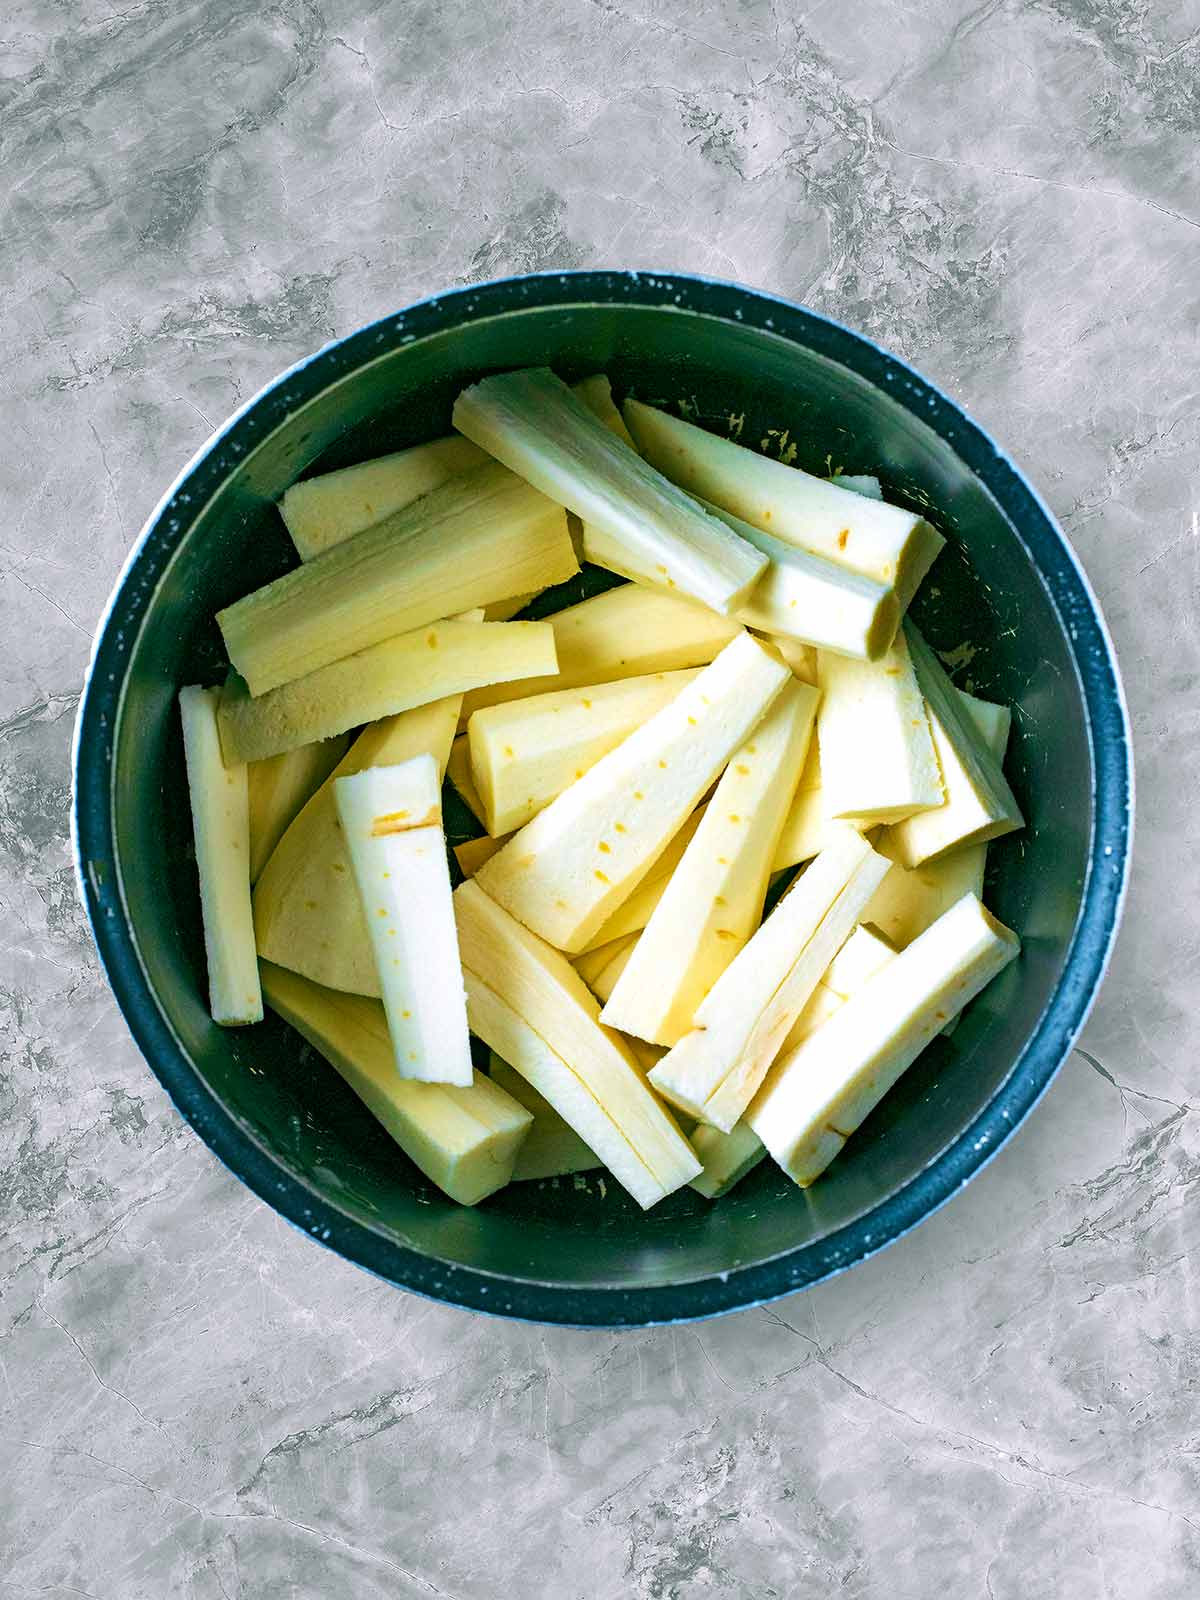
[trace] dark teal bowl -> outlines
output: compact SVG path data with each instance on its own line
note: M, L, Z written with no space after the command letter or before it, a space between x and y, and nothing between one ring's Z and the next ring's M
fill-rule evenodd
M194 458L152 517L123 570L100 630L77 726L74 815L81 889L107 975L139 1046L184 1117L240 1179L302 1230L395 1284L450 1303L521 1318L581 1325L640 1325L709 1315L787 1294L854 1264L913 1227L975 1174L1034 1106L1072 1046L1104 973L1121 906L1130 844L1132 775L1127 721L1110 641L1084 574L1042 501L1000 449L943 394L869 341L803 308L730 284L679 276L605 272L524 277L446 294L376 323L293 368L242 410ZM570 379L604 369L620 393L691 407L702 420L744 413L747 441L786 426L802 465L879 473L890 498L925 508L950 539L916 610L935 646L960 652L973 688L1015 707L1009 771L1030 826L991 849L988 902L1023 938L1023 957L970 1007L955 1035L930 1047L812 1190L798 1191L767 1162L715 1206L685 1190L644 1215L612 1184L521 1184L467 1210L433 1191L322 1061L276 1018L250 1030L222 1031L209 1021L196 880L175 695L183 683L219 680L226 665L213 613L294 562L274 501L300 475L357 461L446 432L456 391L490 370L546 363Z

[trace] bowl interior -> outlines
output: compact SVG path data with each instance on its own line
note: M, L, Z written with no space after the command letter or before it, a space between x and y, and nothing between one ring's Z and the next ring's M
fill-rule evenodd
M947 439L903 406L889 389L774 331L664 305L526 305L402 343L379 332L376 353L361 347L327 387L263 436L239 425L222 447L228 468L207 504L175 497L180 543L161 575L130 658L113 748L116 870L133 934L156 1001L197 1075L288 1180L368 1229L437 1261L531 1283L632 1290L692 1282L791 1252L858 1219L911 1180L972 1123L1013 1067L1059 981L1080 906L1092 823L1092 765L1081 689L1064 626L1020 536ZM932 642L958 664L960 683L1015 708L1008 772L1030 826L990 850L988 904L1023 937L1024 957L973 1004L953 1037L936 1041L813 1189L799 1192L767 1162L716 1206L686 1190L643 1215L613 1182L566 1179L513 1186L472 1211L453 1205L426 1183L328 1067L277 1018L244 1032L218 1029L208 1019L196 878L175 695L182 683L219 681L226 665L213 613L295 562L273 501L300 474L351 463L447 432L455 392L487 370L550 363L567 379L607 370L618 393L679 407L722 431L740 416L744 441L791 450L802 467L878 473L889 497L924 509L950 539L914 610ZM451 826L476 831L450 801Z

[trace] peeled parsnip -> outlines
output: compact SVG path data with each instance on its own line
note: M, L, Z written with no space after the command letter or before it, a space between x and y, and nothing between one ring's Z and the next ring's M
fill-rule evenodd
M215 1022L229 1027L261 1021L263 1014L251 908L247 782L245 765L224 765L217 728L218 690L191 686L180 690L179 699L199 883L208 976L210 1012Z
M335 800L365 917L399 1076L423 1081L470 1085L472 1073L466 1010L440 804L440 775L434 757L424 753L398 765L374 768L334 780Z
M247 767L251 883L256 882L272 852L291 822L344 756L350 741L346 734L300 747L262 761L250 762Z
M490 1080L531 1113L533 1122L519 1152L513 1172L513 1181L538 1180L595 1169L602 1164L594 1153L536 1089L495 1052L491 1050L489 1070Z

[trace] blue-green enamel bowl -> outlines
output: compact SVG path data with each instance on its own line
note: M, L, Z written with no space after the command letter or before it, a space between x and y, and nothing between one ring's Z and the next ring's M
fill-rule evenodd
M735 285L690 277L605 272L530 276L444 294L365 328L289 370L218 431L177 480L135 544L101 625L76 731L75 824L81 889L112 988L143 1054L184 1117L234 1174L303 1231L398 1286L457 1305L515 1317L580 1325L636 1325L706 1316L790 1293L855 1264L919 1223L976 1173L1034 1107L1076 1039L1104 972L1121 908L1130 845L1132 777L1128 725L1111 644L1087 580L1045 505L1003 451L944 394L868 340L803 308ZM606 370L619 394L692 407L703 421L744 412L747 441L786 426L802 465L879 473L890 498L924 507L950 540L915 609L936 647L960 651L974 689L1015 707L1009 772L1030 826L990 850L988 901L1023 937L1023 955L914 1066L816 1185L802 1193L767 1162L718 1204L685 1190L643 1215L613 1183L516 1184L474 1209L459 1208L429 1186L328 1067L276 1018L250 1030L219 1030L208 1018L199 907L175 695L183 683L219 680L226 666L213 613L294 562L274 502L298 478L445 433L456 391L490 370L545 363L569 378Z

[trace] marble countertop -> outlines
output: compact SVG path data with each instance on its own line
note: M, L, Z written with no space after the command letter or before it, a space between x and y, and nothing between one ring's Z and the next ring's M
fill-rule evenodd
M1200 788L1200 272L1200 7L1101 0L937 0L925 6L777 0L471 1L16 0L0 29L0 280L4 284L0 688L0 1600L404 1597L691 1600L693 1596L1169 1600L1200 1592L1200 1338L1193 1253L1200 1239L1200 1120L1190 1099L1200 1058L1196 795ZM698 270L765 286L848 320L920 366L999 436L1045 492L1088 567L1120 649L1139 751L1139 842L1129 910L1111 974L1081 1043L1036 1114L975 1184L913 1235L844 1277L778 1305L699 1326L617 1335L502 1325L399 1295L303 1239L228 1175L172 1111L134 1047L101 978L74 890L67 838L71 726L95 620L132 537L168 479L242 398L314 346L437 287L515 271L614 264Z

